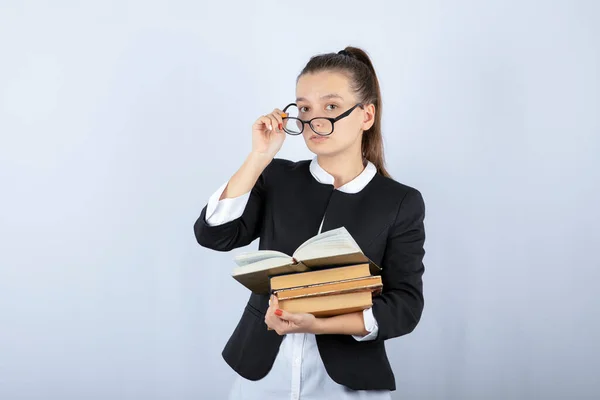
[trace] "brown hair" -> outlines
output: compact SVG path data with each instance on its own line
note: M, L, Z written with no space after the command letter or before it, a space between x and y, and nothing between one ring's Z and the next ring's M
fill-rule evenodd
M339 52L322 54L311 57L297 78L305 74L323 71L338 71L345 74L349 78L351 89L357 94L359 101L365 104L375 104L375 121L371 128L363 133L361 148L363 157L371 162L376 166L379 173L386 177L390 177L385 167L384 149L381 128L382 102L379 82L371 60L365 51L356 47L349 46Z

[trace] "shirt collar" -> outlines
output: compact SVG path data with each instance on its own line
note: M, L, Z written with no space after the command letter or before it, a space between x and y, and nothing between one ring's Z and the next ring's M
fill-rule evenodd
M337 189L346 193L357 193L365 187L377 173L377 167L371 162L367 160L367 165L358 176ZM310 171L314 178L320 183L334 185L334 177L331 175L320 166L315 155L310 164Z

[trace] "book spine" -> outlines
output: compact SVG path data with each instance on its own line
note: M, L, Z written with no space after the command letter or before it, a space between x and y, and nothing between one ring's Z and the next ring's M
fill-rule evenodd
M382 283L376 283L374 284L366 285L359 288L336 289L334 290L318 292L314 293L300 294L295 295L293 294L287 295L287 293L280 297L278 296L279 301L301 298L324 296L342 294L349 293L367 291L371 291L374 295L380 293L382 288Z
M282 291L291 291L301 289L316 287L331 285L333 283L337 284L338 283L342 283L355 281L366 280L372 278L372 276L365 276L361 277L351 278L346 279L331 281L324 282L306 285L295 286L291 287L272 290L272 294L276 294Z

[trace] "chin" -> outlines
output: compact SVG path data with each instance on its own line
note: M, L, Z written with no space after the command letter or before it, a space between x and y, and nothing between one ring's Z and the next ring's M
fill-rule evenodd
M340 153L339 149L331 148L327 148L323 146L319 146L309 145L308 147L311 152L318 156L330 156Z
M327 151L328 148L329 150L329 144L331 144L326 142L322 143L315 143L309 139L308 138L305 142L306 146L312 151L316 152L320 152Z

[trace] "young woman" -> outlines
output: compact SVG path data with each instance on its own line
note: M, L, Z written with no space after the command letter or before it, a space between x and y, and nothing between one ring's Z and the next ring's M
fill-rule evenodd
M310 314L292 314L278 309L278 299L252 293L237 326L223 350L223 358L239 375L230 394L230 399L390 399L390 391L395 390L395 379L386 355L385 340L411 333L419 321L424 305L422 285L424 246L424 204L420 191L393 180L385 169L381 128L381 98L378 80L371 62L365 51L354 47L349 47L337 53L323 54L311 58L297 79L295 103L258 118L252 128L252 150L236 173L213 194L194 225L195 236L200 245L221 252L247 245L259 237L259 249L271 249L290 254L303 242L318 233L344 226L355 239L365 254L382 268L383 292L373 298L373 306L365 311L327 318L316 318ZM315 155L314 159L295 162L275 157L288 135L302 135L307 146Z

